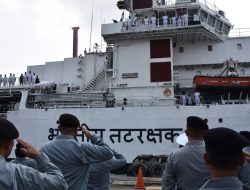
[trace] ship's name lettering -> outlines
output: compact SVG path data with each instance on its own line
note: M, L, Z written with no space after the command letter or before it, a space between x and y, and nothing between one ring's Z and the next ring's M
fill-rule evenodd
M120 142L130 143L134 141L138 141L142 144L146 141L153 143L162 143L164 139L172 142L173 144L175 137L179 136L179 133L183 131L183 129L181 128L152 128L148 129L144 128L136 129L129 129L121 128L123 129L118 128L120 129L109 129L109 139L111 143L122 143ZM50 128L48 138L51 142L55 137L59 135L59 133L58 129L56 129ZM102 138L104 137L104 133L108 133L106 129L91 129L89 130ZM82 142L87 141L89 141L81 130L79 130L77 135L78 139L80 138Z

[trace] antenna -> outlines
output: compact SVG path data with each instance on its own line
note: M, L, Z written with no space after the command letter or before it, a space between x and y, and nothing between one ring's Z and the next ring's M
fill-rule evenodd
M101 25L102 23L102 0L100 1L101 5ZM101 49L102 47L102 34L101 36Z
M94 4L94 0L92 2L92 12L91 21L91 25L90 38L89 51L90 53L91 49L91 47L92 41L91 43L92 37L92 31L93 17L93 12Z

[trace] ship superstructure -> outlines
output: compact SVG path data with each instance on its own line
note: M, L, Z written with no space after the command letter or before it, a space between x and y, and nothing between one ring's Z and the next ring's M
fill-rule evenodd
M89 125L92 131L103 137L106 142L115 149L120 149L130 162L139 154L167 154L179 147L175 141L176 137L184 131L187 116L196 115L206 119L210 127L228 127L237 130L249 130L250 115L249 94L249 87L244 88L244 93L239 90L235 91L225 90L217 91L218 97L210 96L213 92L198 88L194 83L194 76L214 76L223 72L225 60L231 59L237 61L237 71L239 76L246 77L250 76L250 56L248 52L250 45L250 37L228 37L233 24L226 18L224 12L205 2L194 0L159 1L151 0L125 0L116 2L119 8L129 12L129 17L122 21L102 25L102 35L107 45L105 53L99 50L98 44L95 44L94 50L78 56L74 47L73 58L67 58L62 61L48 62L44 65L28 66L27 70L36 73L43 82L34 86L0 87L0 101L2 116L6 117L17 125L22 137L39 147L47 141L52 140L59 134L56 121L62 113L71 113L79 117L80 121ZM198 89L201 93L201 106L196 106L194 101L189 105L182 105L180 94L193 95ZM78 140L87 141L79 131ZM74 34L79 29L75 27Z

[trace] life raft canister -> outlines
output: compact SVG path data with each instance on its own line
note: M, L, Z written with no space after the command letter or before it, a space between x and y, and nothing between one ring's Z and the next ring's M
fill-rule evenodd
M171 96L171 90L169 88L165 88L163 94L164 92L164 96L168 97Z

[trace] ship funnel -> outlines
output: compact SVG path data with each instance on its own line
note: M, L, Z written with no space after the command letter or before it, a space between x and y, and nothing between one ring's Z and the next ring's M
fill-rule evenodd
M78 29L79 31L80 27L72 27L73 33L73 57L77 57L78 55Z

